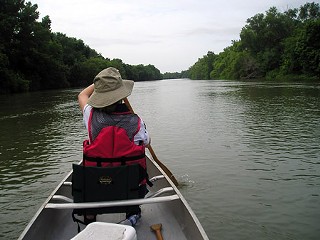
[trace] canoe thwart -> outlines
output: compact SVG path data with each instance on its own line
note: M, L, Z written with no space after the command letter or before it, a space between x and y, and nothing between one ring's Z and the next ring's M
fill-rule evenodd
M62 195L54 195L52 198L52 200L59 200L65 202L73 203L73 199L67 197Z
M167 187L163 188L157 191L158 192L151 193L151 194L146 196L146 198L150 198L157 197L165 193L174 191L175 190L171 187Z
M156 176L155 176L149 179L150 182L156 182L158 180L166 178L163 176L165 175L158 175Z
M46 204L45 208L64 209L81 209L98 208L109 207L128 206L158 203L171 201L180 199L180 197L176 194L173 195L160 197L155 197L143 199L120 200L119 201L97 202L72 203L50 203Z
M160 180L166 178L162 175L157 175L159 176L155 176L149 179L150 182L157 182L155 181ZM64 184L62 185L68 186L72 186L72 182L66 181L62 183Z
M151 198L158 197L163 194L165 193L172 192L175 190L171 187L166 187L164 188L158 190L158 191L146 196L146 198ZM53 195L52 200L57 201L59 201L67 203L73 203L73 199L67 197L62 195Z

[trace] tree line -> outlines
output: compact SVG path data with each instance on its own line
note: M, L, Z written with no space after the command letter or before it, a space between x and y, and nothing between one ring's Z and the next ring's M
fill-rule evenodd
M240 34L240 40L232 41L231 45L218 54L210 51L187 70L188 77L192 79L256 79L258 78L270 80L320 80L320 10L319 3L307 3L299 8L289 9L281 14L274 6L264 13L260 13L248 19Z
M163 79L160 72L154 65L132 65L126 64L120 59L112 59L105 58L87 45L81 40L75 38L69 37L62 33L56 33L51 31L51 21L49 16L44 16L40 22L39 19L38 5L22 0L1 0L0 11L0 93L11 93L61 88L86 86L91 83L95 75L104 68L111 66L118 68L121 74L124 79L131 79L135 81L141 81L153 79Z
M0 93L11 93L73 87L82 87L91 83L95 75L104 68L111 66L118 68L123 78L138 81L175 78L208 79L253 79L260 78L272 80L303 79L320 80L320 8L318 3L307 3L299 8L289 9L283 13L272 7L264 13L260 13L248 19L241 31L239 40L233 41L231 45L218 54L210 51L187 70L180 72L162 74L154 65L132 65L126 64L120 59L108 59L86 45L82 40L66 36L65 34L52 32L50 16L45 16L39 21L38 5L22 0L1 0L0 13Z

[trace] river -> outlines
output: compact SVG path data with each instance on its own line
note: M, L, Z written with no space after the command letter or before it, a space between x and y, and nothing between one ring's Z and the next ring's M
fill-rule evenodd
M180 183L180 190L200 220L210 239L249 239L320 239L320 84L305 83L240 82L232 81L196 81L186 80L167 80L135 83L135 87L129 99L133 108L144 120L152 138L152 145L158 157L174 174ZM31 93L4 96L0 96L0 205L0 239L16 239L43 202L60 181L70 170L72 163L77 163L81 158L81 144L86 135L76 98L80 89L63 90Z

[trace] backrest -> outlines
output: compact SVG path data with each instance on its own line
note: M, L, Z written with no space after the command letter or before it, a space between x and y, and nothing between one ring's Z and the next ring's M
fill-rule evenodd
M127 165L112 167L92 167L73 164L72 187L72 192L75 203L84 202L97 202L102 201L123 200L139 198L139 181L140 168L139 164ZM92 213L99 214L104 213L127 212L134 211L138 206L132 206L130 207L114 207L110 208L88 209L89 210L82 209L74 211L79 214L84 213Z

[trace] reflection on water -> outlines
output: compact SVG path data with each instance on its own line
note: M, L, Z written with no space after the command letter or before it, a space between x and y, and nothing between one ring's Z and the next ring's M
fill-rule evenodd
M69 91L64 91L60 92L46 92L8 96L1 96L0 134L0 178L1 182L0 193L1 214L0 223L0 238L9 239L16 239L19 235L37 209L57 184L57 181L70 170L69 163L79 158L79 154L75 145L79 145L79 130L81 123L81 117L75 105L76 96L75 92Z
M268 85L244 84L246 85L224 87L222 96L219 90L217 95L214 87L210 93L216 105L214 115L219 115L218 128L221 128L226 148L222 149L221 158L226 151L234 153L233 159L224 159L229 162L222 168L223 174L216 172L222 177L221 188L226 188L226 184L232 183L228 190L232 190L232 196L228 192L217 198L224 202L222 215L232 210L230 214L233 218L241 217L241 225L245 225L248 220L260 223L265 229L266 235L255 233L251 236L259 236L259 239L285 239L289 236L293 239L316 239L319 232L319 227L315 222L320 215L319 208L315 203L319 203L319 180L320 176L319 141L320 134L319 129L319 88L312 86L291 86L285 85L276 87ZM231 227L223 224L223 231L221 239L233 239L225 235ZM243 228L238 239L247 239L248 235ZM256 224L251 227L257 232ZM295 218L305 218L301 222ZM310 230L304 232L302 226ZM234 225L238 231L240 226ZM217 189L216 193L222 193Z
M320 231L320 187L320 86L311 84L297 84L287 83L281 84L244 82L175 80L171 81L137 82L130 100L134 109L145 121L151 135L153 147L161 161L167 165L181 183L180 189L201 221L210 238L221 239L318 239ZM0 114L0 197L1 208L0 217L0 238L9 239L16 239L38 208L62 178L71 169L71 163L78 162L81 156L81 142L86 137L80 113L76 103L77 90L67 90L7 96L0 96L2 104Z

